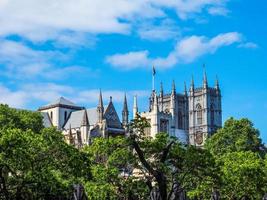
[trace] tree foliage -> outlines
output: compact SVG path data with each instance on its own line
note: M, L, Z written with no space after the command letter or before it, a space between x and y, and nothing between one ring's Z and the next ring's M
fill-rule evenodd
M42 118L39 113L12 109L5 106L0 106L0 124L4 126L0 130L0 168L1 198L6 199L65 199L69 198L72 192L72 184L79 182L79 178L90 178L89 161L86 156L75 148L65 143L61 132L57 132L55 128L44 128L42 125Z
M204 149L189 145L180 143L177 138L171 137L166 133L158 133L154 139L145 135L145 129L150 126L146 119L138 115L130 124L130 132L129 137L94 138L92 144L79 150L65 142L62 133L53 128L44 128L42 124L42 116L36 112L12 109L5 105L0 105L0 199L73 199L74 185L84 188L87 199L96 200L114 199L123 200L144 200L148 199L155 200L182 200L187 199L202 200L211 199L211 195L215 194L222 199L230 200L261 199L267 189L267 159L266 150L259 136L259 132L248 119L236 120L232 118L226 121L224 127L220 129L207 141Z

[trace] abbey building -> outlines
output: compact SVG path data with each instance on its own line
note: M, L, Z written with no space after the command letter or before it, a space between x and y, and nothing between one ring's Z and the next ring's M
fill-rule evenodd
M192 78L189 92L184 84L184 93L178 93L176 91L175 82L173 82L171 92L165 94L162 83L159 93L153 90L149 99L149 109L145 112L140 112L141 116L146 118L152 127L146 129L145 134L154 137L159 132L166 132L173 136L178 138L181 142L197 146L203 146L206 139L222 126L221 92L217 78L214 87L209 87L206 74L205 72L203 78L203 83L201 87L195 87L193 78ZM137 97L135 97L133 110L133 114L138 112Z
M162 84L159 92L153 89L148 100L148 107L147 111L143 112L138 111L137 96L134 97L133 114L133 119L139 113L141 116L146 118L151 126L144 131L147 136L153 137L160 132L166 132L170 135L176 137L183 143L199 146L203 146L206 138L213 134L216 130L222 126L221 93L218 80L216 80L214 87L210 87L208 83L206 74L204 72L202 87L195 87L193 78L192 80L189 91L184 84L184 93L179 93L176 91L175 82L173 82L171 91L168 93L165 92ZM127 129L129 121L129 113L126 95L125 94L121 119L120 119L112 101L112 96L107 106L103 104L102 94L100 90L98 103L96 107L88 109L77 105L62 97L56 101L38 109L42 113L44 122L45 127L54 126L63 133L68 142L78 147L91 143L95 137L111 137L119 135L127 135Z

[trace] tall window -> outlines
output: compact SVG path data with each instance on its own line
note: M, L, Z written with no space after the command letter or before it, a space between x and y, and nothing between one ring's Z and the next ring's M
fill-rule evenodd
M214 105L211 105L210 109L211 115L211 126L215 125L214 124L214 117L215 119L214 115L215 117Z
M183 127L183 120L182 113L180 110L178 113L178 129L182 129Z
M51 110L50 115L51 120L53 120L53 112Z
M160 132L163 132L168 133L168 120L161 119L160 122Z
M65 111L64 114L64 119L66 122L67 118L67 111Z
M203 123L202 108L200 104L197 104L196 109L197 121L197 125L201 125Z

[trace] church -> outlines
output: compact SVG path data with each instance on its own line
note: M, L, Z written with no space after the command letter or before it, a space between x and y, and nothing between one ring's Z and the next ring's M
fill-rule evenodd
M67 142L74 145L79 148L85 145L90 144L95 137L107 137L121 135L125 135L126 127L128 123L128 118L129 112L128 112L126 96L125 97L125 121L121 123L113 103L111 96L108 105L103 105L102 92L100 91L99 97L99 101L97 107L87 109L84 107L78 106L61 96L58 100L40 108L37 110L40 111L43 116L43 122L46 127L55 126L58 130L62 132Z
M193 78L192 78L189 91L187 91L186 84L184 84L184 93L178 93L176 91L175 82L172 83L172 88L170 93L165 93L163 87L162 83L158 94L154 88L152 91L149 100L149 106L147 112L140 112L139 114L147 119L151 126L145 130L145 135L153 137L160 132L167 132L171 136L178 138L182 143L194 145L202 148L206 139L213 134L216 130L222 126L221 93L217 77L216 79L214 87L209 87L206 73L204 73L202 87L195 87ZM138 113L137 97L135 96L133 109L133 113Z
M174 137L178 138L181 142L201 147L204 145L206 139L213 134L216 130L222 126L221 93L217 77L213 87L209 86L206 73L204 73L202 87L195 87L193 77L188 91L185 83L183 93L176 92L175 82L173 81L170 93L165 93L162 82L159 93L153 88L150 96L148 100L148 110L144 112L138 112L137 96L134 96L133 114L133 118L137 117L137 112L141 116L146 118L150 125L145 131L145 135L153 138L158 132L165 132ZM102 91L99 94L98 106L91 108L87 108L77 105L63 97L59 98L58 100L47 105L43 106L38 109L43 116L44 125L47 127L54 126L63 133L67 142L74 145L79 148L92 142L95 137L111 137L119 135L127 135L127 129L129 121L129 113L127 99L125 94L121 119L120 119L110 96L109 105L103 105ZM154 73L153 75L153 86L154 84Z

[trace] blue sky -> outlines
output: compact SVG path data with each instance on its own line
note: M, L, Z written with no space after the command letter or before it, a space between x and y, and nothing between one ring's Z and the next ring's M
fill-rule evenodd
M155 65L157 71L156 78L156 87L162 81L166 92L170 91L172 79L176 82L177 91L182 92L184 80L189 85L191 77L194 74L196 85L200 86L203 72L202 66L205 62L209 85L213 85L218 74L223 96L223 120L232 116L238 118L246 117L252 120L261 133L263 140L267 143L267 62L266 49L267 25L266 3L262 0L251 1L247 0L133 0L36 0L0 0L0 102L16 107L35 110L40 106L52 101L63 95L80 105L95 106L97 101L99 88L102 88L105 100L112 96L120 115L124 91L128 95L130 110L133 95L138 94L140 111L146 109L151 86L151 66Z

